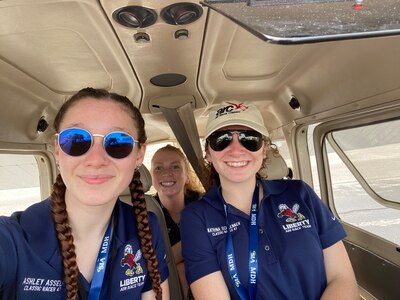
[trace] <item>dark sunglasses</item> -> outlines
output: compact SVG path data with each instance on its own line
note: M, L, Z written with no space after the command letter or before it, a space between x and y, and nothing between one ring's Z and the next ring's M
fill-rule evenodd
M252 130L220 130L222 131L217 131L211 134L207 139L208 142L212 150L217 151L221 151L228 147L233 140L233 134L237 132L239 142L243 147L252 152L258 151L262 147L263 143L263 138L262 134L256 131Z
M129 134L122 132L111 132L106 135L96 134L92 134L87 130L80 128L68 128L57 134L58 138L58 143L63 152L71 156L79 156L83 155L89 151L93 144L94 136L103 137L103 145L104 149L109 156L113 158L120 159L124 158L130 155L133 150L136 141Z

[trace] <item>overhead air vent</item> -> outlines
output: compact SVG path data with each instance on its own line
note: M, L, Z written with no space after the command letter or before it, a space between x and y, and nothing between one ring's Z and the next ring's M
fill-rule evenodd
M132 28L142 28L150 26L155 23L157 19L157 15L155 11L149 8L144 7L140 6L127 6L116 10L113 14L113 19L120 24L127 27Z
M201 17L203 11L201 7L197 4L184 2L179 2L181 3L176 3L168 6L164 8L161 12L161 16L164 21L169 24L176 25L185 25L191 23L195 21Z

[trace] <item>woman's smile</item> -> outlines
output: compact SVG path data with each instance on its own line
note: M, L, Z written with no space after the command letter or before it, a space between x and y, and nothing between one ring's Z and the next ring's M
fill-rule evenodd
M226 162L225 162L229 167L238 168L246 166L249 164L249 161L228 161Z
M102 184L110 180L115 176L107 175L86 175L82 176L79 176L84 182L95 185Z
M170 187L174 185L175 185L176 181L161 181L160 184L161 186L166 187Z

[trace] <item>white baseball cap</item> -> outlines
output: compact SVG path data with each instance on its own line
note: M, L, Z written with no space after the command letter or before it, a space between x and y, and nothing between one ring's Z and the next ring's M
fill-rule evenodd
M265 136L268 136L268 132L265 127L264 122L262 116L260 112L256 106L251 104L247 104L243 102L227 101L217 106L213 107L210 111L209 116L206 127L206 134L205 138L209 137L212 133L224 127L234 125L240 125L248 127L260 133Z

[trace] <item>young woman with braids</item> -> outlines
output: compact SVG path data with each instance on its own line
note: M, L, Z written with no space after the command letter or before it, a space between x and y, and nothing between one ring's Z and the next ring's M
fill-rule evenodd
M56 131L55 154L60 173L57 178L50 198L30 207L26 211L0 218L0 299L82 300L87 299L169 299L168 282L168 270L165 258L164 244L155 215L147 213L138 169L144 157L146 137L143 119L138 109L125 97L102 90L85 88L73 96L62 106L54 120L54 127ZM117 197L128 186L130 187L133 207L123 203Z
M267 180L259 175L271 143L260 112L254 105L234 102L225 102L210 111L206 132L206 146L205 150L210 172L208 176L214 183L202 199L186 207L181 216L182 253L184 258L187 279L196 300L211 299L225 300L284 299L304 299L308 300L331 299L359 299L357 284L348 256L342 241L346 234L340 223L332 214L309 186L300 180Z

